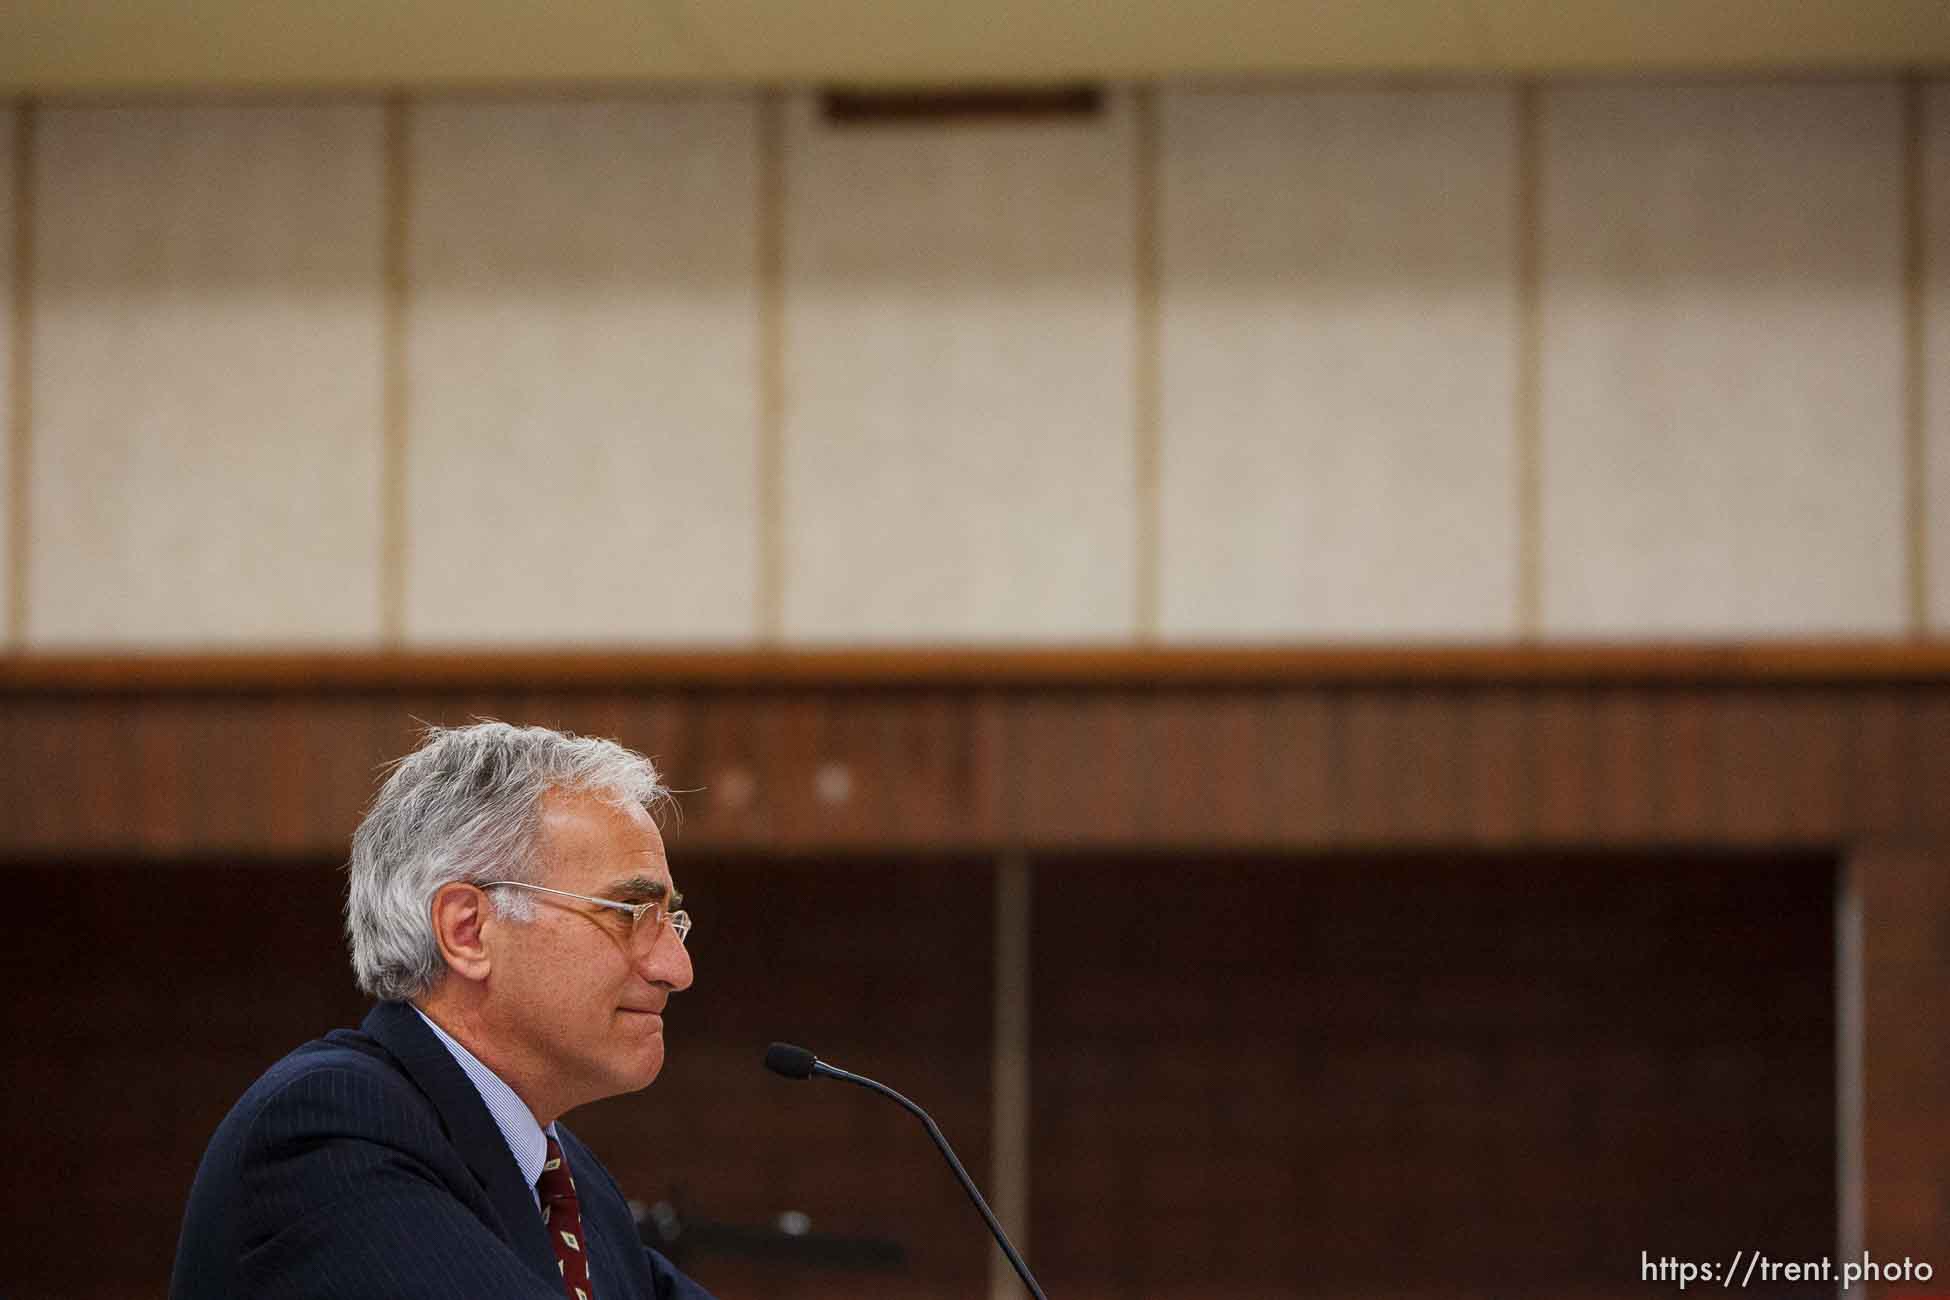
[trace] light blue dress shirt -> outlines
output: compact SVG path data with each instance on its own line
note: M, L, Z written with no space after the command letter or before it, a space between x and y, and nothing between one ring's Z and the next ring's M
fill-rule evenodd
M537 1123L532 1113L511 1087L415 1006L415 1011L447 1049L473 1084L499 1128L540 1212L540 1203L536 1185L546 1160L547 1138L556 1136L554 1123L550 1124L546 1133Z

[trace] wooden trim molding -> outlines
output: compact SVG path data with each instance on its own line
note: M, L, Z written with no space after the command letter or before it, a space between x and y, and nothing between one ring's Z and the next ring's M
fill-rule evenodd
M420 726L494 717L613 737L654 757L683 789L685 843L726 849L996 852L1179 846L1311 853L1374 848L1699 846L1807 848L1950 836L1950 677L1939 654L1755 651L1230 652L827 652L566 659L544 656L10 662L0 701L0 856L341 853L384 763L413 748Z
M478 650L196 653L27 653L0 656L0 694L56 692L261 692L518 687L529 690L690 686L1063 686L1067 687L1560 684L1778 685L1950 683L1950 638L1900 641L1466 646L1306 646L1141 648L953 646L778 650L698 647L659 650L547 651Z

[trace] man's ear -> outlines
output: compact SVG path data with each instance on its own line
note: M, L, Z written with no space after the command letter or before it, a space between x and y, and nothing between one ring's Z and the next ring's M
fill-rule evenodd
M452 881L438 890L431 901L431 917L435 938L446 966L461 978L477 981L487 979L491 964L482 930L492 921L485 893L476 886Z

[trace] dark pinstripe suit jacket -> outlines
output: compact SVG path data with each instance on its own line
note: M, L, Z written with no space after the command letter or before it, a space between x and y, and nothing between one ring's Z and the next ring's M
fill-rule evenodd
M232 1109L209 1143L190 1194L171 1283L172 1300L279 1300L406 1297L564 1299L558 1268L532 1195L491 1115L453 1057L405 1003L381 1003L356 1031L340 1030L302 1047L273 1066ZM565 1127L556 1129L575 1176L598 1300L710 1300L706 1292L641 1244L623 1195L606 1170Z

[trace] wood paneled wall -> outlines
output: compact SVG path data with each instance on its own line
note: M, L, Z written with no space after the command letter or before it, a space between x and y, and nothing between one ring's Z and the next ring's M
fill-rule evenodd
M1714 1259L1725 1242L1766 1242L1779 1258L1832 1256L1835 1238L1835 1018L1832 992L1833 862L1818 855L1662 853L1613 856L1438 854L1287 859L1083 857L1038 873L1032 1033L1034 1228L1050 1293L1082 1300L1134 1300L1155 1295L1361 1297L1633 1298L1645 1294L1638 1253ZM1816 1291L1770 1286L1771 1300Z
M46 1192L58 1199L63 1212L30 1231L0 1233L0 1289L10 1296L71 1296L99 1300L133 1300L164 1295L190 1183L208 1137L240 1094L274 1060L325 1028L358 1022L365 1004L347 976L339 925L342 877L319 863L268 872L255 865L208 863L160 872L149 862L97 863L84 868L50 859L0 871L6 893L23 911L0 957L8 991L0 1006L5 1085L0 1087L0 1130L21 1168L42 1170L40 1185L14 1178L0 1193L0 1211L17 1224L37 1218Z
M686 1267L721 1296L801 1300L836 1294L884 1300L930 1300L975 1294L984 1278L985 1244L961 1194L910 1117L855 1090L788 1082L761 1069L760 1052L771 1039L804 1040L830 1059L883 1074L925 1101L973 1170L989 1164L987 1080L992 888L984 864L949 861L713 860L690 856L677 870L700 924L692 939L705 978L669 1007L669 1061L652 1089L579 1109L571 1121L634 1199L674 1204L690 1235L679 1237ZM350 980L339 923L344 877L330 862L257 864L222 860L15 864L0 870L0 887L27 918L0 956L10 993L0 1004L0 1140L34 1176L0 1186L0 1215L34 1230L0 1234L0 1294L70 1300L155 1300L165 1292L187 1194L205 1143L231 1105L272 1061L330 1028L358 1023L367 1005ZM713 1224L764 1229L788 1210L806 1214L817 1233L896 1242L907 1256L898 1271L817 1268L789 1255L766 1263L696 1248L697 1230ZM64 1209L53 1222L39 1219L51 1195Z
M1005 852L1034 858L1044 890L1093 879L1080 863L1175 856L1178 874L1196 878L1226 860L1284 858L1295 871L1325 855L1431 853L1482 860L1606 853L1587 868L1601 894L1637 871L1672 885L1688 862L1710 877L1726 853L1831 863L1862 914L1859 969L1833 973L1860 988L1859 1017L1840 1016L1839 1100L1860 1106L1860 1132L1843 1128L1842 1214L1859 1205L1861 1247L1950 1265L1950 1128L1936 1107L1945 1083L1940 1049L1950 1006L1950 679L1928 651L1909 656L1567 661L1561 656L1379 658L1282 671L1274 660L992 660L961 672L777 661L763 671L699 672L696 661L474 667L292 661L281 675L257 664L226 688L219 669L12 665L0 686L0 863L338 860L384 762L410 748L417 723L495 716L615 736L656 756L685 795L675 861L909 861L887 878L928 893L917 915L978 907L974 933L990 924L986 889L925 864ZM747 909L798 880L806 895L777 914L783 926L826 906L810 875L767 868L743 882ZM905 1064L979 1133L978 1109L918 1058ZM728 984L753 999L792 974L785 960ZM986 1016L974 1000L939 1008L986 1042ZM984 1007L993 971L965 970ZM54 919L55 947L85 932ZM602 1134L626 1147L631 1115ZM809 1024L844 1043L809 1004Z

